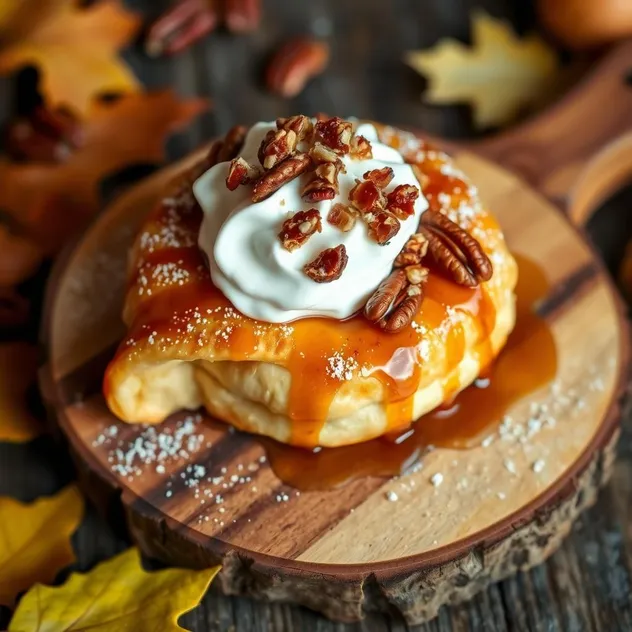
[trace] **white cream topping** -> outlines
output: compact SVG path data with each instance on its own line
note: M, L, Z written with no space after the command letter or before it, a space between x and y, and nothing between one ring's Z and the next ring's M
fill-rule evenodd
M410 165L405 164L398 151L379 142L373 125L361 124L356 131L372 143L373 159L361 161L351 159L348 155L342 158L347 172L339 175L339 194L335 199L313 204L301 200L301 190L310 175L305 174L286 184L264 201L256 203L251 202L252 186L240 186L236 191L228 191L225 182L229 166L228 162L215 165L198 179L193 186L194 194L204 212L199 237L199 247L207 256L213 282L239 311L255 319L270 322L286 322L306 317L323 316L341 319L349 317L361 308L380 282L390 273L393 261L409 237L414 233L427 202L421 194L416 202L414 215L402 222L399 232L384 246L370 240L365 222L360 221L346 234L327 222L327 215L334 203L348 204L349 192L366 171L391 166L395 176L386 190L386 194L399 185L419 184ZM297 250L290 252L283 248L278 236L284 221L298 211L317 207L322 217L322 232L315 234ZM341 278L329 283L317 283L304 274L303 267L325 249L334 247L344 243L349 260ZM276 129L275 123L258 123L249 131L240 155L249 163L259 165L257 152L268 130Z

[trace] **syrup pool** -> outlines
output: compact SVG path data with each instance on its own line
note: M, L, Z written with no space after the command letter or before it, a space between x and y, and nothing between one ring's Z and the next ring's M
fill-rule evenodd
M270 463L276 475L287 484L302 490L331 488L365 476L389 477L399 475L413 466L431 446L455 449L467 449L477 446L497 428L503 416L511 405L553 382L557 372L557 355L555 342L548 324L536 313L538 302L546 296L549 287L543 270L531 260L521 256L515 256L519 266L519 281L516 289L517 301L517 316L516 325L505 347L493 364L475 384L456 395L449 404L422 417L410 427L371 441L346 447L308 450L289 446L264 438L258 438L265 446Z

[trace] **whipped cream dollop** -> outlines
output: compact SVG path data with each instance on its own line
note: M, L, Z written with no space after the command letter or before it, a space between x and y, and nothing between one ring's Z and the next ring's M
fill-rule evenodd
M391 192L397 185L419 184L410 165L406 164L398 151L378 141L377 132L371 124L361 124L355 132L371 141L373 156L372 160L353 160L348 154L342 158L347 172L339 175L339 194L335 199L316 203L301 200L301 191L310 174L305 174L287 183L267 199L253 204L251 186L240 186L234 191L228 190L225 183L230 162L214 165L194 183L193 192L204 213L199 236L199 247L207 256L212 280L238 310L251 318L276 323L317 316L346 319L362 308L379 283L390 273L394 259L416 229L427 202L421 194L415 203L413 215L401 223L400 231L386 244L380 245L369 238L366 224L359 220L349 232L343 232L325 220L334 203L348 204L349 192L366 171L390 166L394 172L394 178L384 192ZM322 232L314 234L305 244L291 252L285 249L278 238L283 222L297 212L317 207L322 217ZM303 267L317 257L324 249L336 247L344 243L348 257L348 263L340 278L330 283L317 283L305 274ZM240 154L249 164L259 165L257 154L262 141L269 130L276 130L276 123L257 123L249 131Z

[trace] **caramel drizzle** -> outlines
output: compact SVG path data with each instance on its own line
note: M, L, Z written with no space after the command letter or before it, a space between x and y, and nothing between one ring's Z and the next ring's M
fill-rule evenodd
M182 340L183 323L195 317L203 323L185 343L173 347L180 358L195 357L212 336L217 349L216 360L246 361L256 359L257 331L264 329L290 347L285 360L278 362L292 374L287 413L293 422L290 443L310 448L318 445L318 438L336 395L343 390L348 379L362 375L376 377L382 387L389 432L407 426L412 418L413 398L423 379L424 347L446 348L445 369L447 375L462 361L465 348L464 332L459 322L459 313L470 314L478 324L480 344L476 350L481 366L487 366L493 357L487 337L494 327L495 315L493 305L484 286L462 287L436 273L430 273L424 288L424 300L413 324L393 333L383 332L359 314L343 322L322 318L303 319L288 325L261 323L239 314L230 324L230 333L203 330L204 314L231 308L230 302L214 287L207 272L191 279L188 283L154 295L136 297L136 315L127 340L135 341L157 334L161 340ZM430 151L415 166L425 175L424 193L432 210L442 210L439 193L450 196L451 206L457 209L462 202L473 206L477 202L469 193L469 186L464 180L443 174L441 168L446 162L442 155ZM143 262L184 260L190 268L198 270L203 261L197 245L176 248L168 247L143 256ZM497 228L482 210L478 209L472 220L478 227ZM202 213L187 216L186 228L197 236ZM444 386L447 396L460 385L450 378ZM118 352L119 356L134 353L124 341ZM424 156L423 145L420 140L417 156ZM440 337L433 344L427 332ZM366 386L367 394L373 387L369 379ZM132 278L132 293L137 282ZM395 147L397 136L390 142Z

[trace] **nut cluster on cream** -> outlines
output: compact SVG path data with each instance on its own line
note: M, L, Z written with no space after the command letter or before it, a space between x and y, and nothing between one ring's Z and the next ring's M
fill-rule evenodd
M323 316L344 320L361 309L380 283L391 273L394 260L417 229L422 214L428 206L413 170L396 150L380 142L374 126L363 123L354 130L351 123L335 118L316 122L306 117L299 116L270 123L257 123L248 132L237 158L214 165L193 184L194 194L204 213L199 236L199 246L207 257L213 282L241 312L255 319L270 322L286 322L306 317Z

